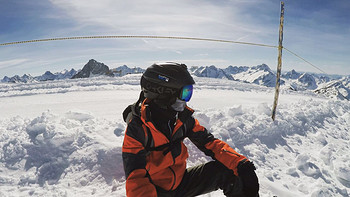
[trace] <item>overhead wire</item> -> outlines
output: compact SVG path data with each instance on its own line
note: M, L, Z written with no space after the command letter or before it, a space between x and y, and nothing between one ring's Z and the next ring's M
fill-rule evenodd
M279 46L263 44L259 43L245 42L228 40L218 39L205 38L191 37L169 36L165 36L145 35L98 35L94 36L83 36L63 37L51 38L39 39L20 41L1 43L0 42L0 46L4 46L20 44L32 43L41 42L57 41L70 40L94 39L138 39L136 38L145 39L165 39L186 40L202 41L215 42L228 43L237 44L248 45L265 47L274 48L278 48ZM305 59L294 52L284 47L281 47L284 49L288 52L320 71L326 74L326 72L321 69Z
M284 49L288 52L302 60L316 69L324 73L324 74L328 74L327 73L313 64L302 57L298 55L292 51L284 47L282 48Z
M206 41L217 42L231 43L240 44L253 45L258 46L269 47L278 48L278 46L269 45L256 43L244 42L227 40L217 39L204 38L190 37L167 36L157 36L137 35L119 35L101 36L97 35L99 36L84 36L66 37L50 38L21 41L2 43L0 43L0 46L12 45L19 44L31 43L38 42L57 41L62 40L68 40L89 39L112 39L129 38L133 38L154 39L169 39L188 40Z

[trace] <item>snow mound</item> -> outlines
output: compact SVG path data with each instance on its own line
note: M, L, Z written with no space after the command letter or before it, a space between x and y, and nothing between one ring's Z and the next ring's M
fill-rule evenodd
M6 131L2 130L0 143L2 148L1 157L1 163L0 188L7 187L6 191L16 190L19 186L21 189L19 195L22 196L32 195L39 196L43 195L48 196L52 196L64 194L68 196L74 196L77 192L81 195L85 194L89 195L93 194L101 196L108 196L112 191L113 184L119 184L112 180L115 179L122 183L124 175L121 154L122 133L118 136L111 135L107 136L103 136L100 132L106 130L113 134L114 128L125 129L123 125L99 120L89 114L84 114L76 112L68 112L66 116L60 117L48 111L33 119L23 119L18 116L9 120L1 121L1 129L6 128Z
M349 145L350 114L347 112L350 108L347 102L335 102L331 101L323 103L312 100L308 102L299 102L293 106L283 105L279 107L278 121L272 123L270 116L270 109L265 103L257 107L248 109L240 107L232 107L222 111L204 111L196 114L197 118L217 137L225 141L252 160L258 168L257 173L262 183L261 188L261 196L342 196L349 196L349 169L350 157L346 151ZM190 157L190 161L196 165L199 152L194 157ZM189 143L190 150L195 152L195 148ZM275 187L281 184L281 188Z

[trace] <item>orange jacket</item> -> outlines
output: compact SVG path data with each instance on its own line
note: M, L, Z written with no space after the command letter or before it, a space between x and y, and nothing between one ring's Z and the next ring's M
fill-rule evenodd
M200 125L198 121L192 117L194 111L188 107L183 111L179 113L177 120L170 139L167 138L162 132L158 130L150 120L150 116L148 104L151 100L145 99L141 106L141 112L140 117L134 116L128 124L125 134L122 150L124 168L126 176L126 192L128 197L143 196L141 197L153 196L157 196L156 186L168 191L176 189L180 183L186 169L186 160L188 157L187 149L183 142L183 138L187 137L201 150L207 155L219 161L234 172L237 176L237 167L240 162L248 159L232 149L229 145L222 141L213 137L204 127Z

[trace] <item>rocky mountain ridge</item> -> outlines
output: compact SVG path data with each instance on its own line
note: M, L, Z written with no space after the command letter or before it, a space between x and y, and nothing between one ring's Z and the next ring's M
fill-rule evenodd
M84 65L83 69L81 70L73 76L72 75L72 79L81 78L87 78L95 76L103 75L110 76L114 76L108 66L93 59L90 59L88 63Z

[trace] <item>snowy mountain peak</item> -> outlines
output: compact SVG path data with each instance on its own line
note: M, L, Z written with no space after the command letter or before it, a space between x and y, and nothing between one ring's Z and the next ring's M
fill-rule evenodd
M261 70L263 71L272 72L269 66L265 64L260 64L262 65L253 66L252 69Z
M246 66L238 66L240 67L234 66L230 66L225 69L224 70L226 73L231 74L235 74L243 72L245 72L250 68Z
M222 69L214 67L216 66L210 65L212 66L206 66L204 67L202 66L192 71L193 73L193 75L200 77L217 78L233 80L233 77L229 74L228 74Z
M269 66L265 64L261 64L261 65L250 67L236 67L231 68L231 72L234 79L245 82L252 83L269 87L274 87L276 83L276 76L269 67ZM284 80L280 80L282 85L285 83Z
M225 78L231 80L236 80L249 83L253 83L269 87L274 87L276 83L276 76L266 64L262 64L257 66L252 67L240 66L241 67L234 66L230 66L225 69L220 69L213 66L200 67L195 69L190 69L193 75L200 77L219 78ZM281 80L281 84L285 84L283 80Z
M119 76L117 77L123 76L129 74L142 73L146 70L138 67L130 68L126 65L122 65L124 66L121 66L110 70L113 72L114 76Z
M301 75L298 79L298 81L305 85L306 88L309 89L316 89L317 87L315 78L311 74L305 73Z
M48 71L47 71L42 75L35 78L39 81L43 81L52 80L56 79L56 77L52 72Z
M293 69L293 70L286 73L282 75L283 78L290 79L298 79L301 75L301 74L297 72Z
M323 83L327 83L331 81L330 77L326 76L320 76L319 79L319 83L318 81L319 84Z
M24 74L23 76L16 75L12 77L8 78L10 77L5 76L1 81L1 82L10 83L26 83L35 81L33 77L32 76L28 74Z
M1 82L6 83L8 83L10 80L10 78L6 76L1 80Z
M113 76L112 72L110 71L109 67L102 63L95 61L97 60L92 59L91 58L87 64L86 63L82 70L72 77L72 79L77 78L87 78L91 76L102 75Z
M72 68L72 69L68 71L68 70L65 69L65 70L59 73L56 73L57 77L57 79L70 79L79 71L76 71L76 70Z
M49 71L47 71L43 74L46 75L54 75Z
M63 71L59 72L53 74L51 71L47 71L42 75L35 77L35 80L40 81L46 81L55 80L68 79L73 78L71 77L77 73L77 71L73 69L72 69L69 71L65 69Z

